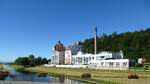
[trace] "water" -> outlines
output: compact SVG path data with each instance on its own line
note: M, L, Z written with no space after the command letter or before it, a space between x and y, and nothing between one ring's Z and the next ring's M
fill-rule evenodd
M54 83L69 84L85 84L85 83L75 80L68 79L63 77L56 77L47 75L44 77L39 77L38 74L28 73L19 72L14 69L11 67L5 65L4 68L8 70L9 70L11 75L10 75L4 80L15 81L26 81L39 82L43 82Z

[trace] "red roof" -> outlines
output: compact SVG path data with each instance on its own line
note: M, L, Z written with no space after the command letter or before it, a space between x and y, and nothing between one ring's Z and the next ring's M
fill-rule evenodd
M64 45L59 41L58 44L55 45L55 50L58 51L64 51L65 49Z

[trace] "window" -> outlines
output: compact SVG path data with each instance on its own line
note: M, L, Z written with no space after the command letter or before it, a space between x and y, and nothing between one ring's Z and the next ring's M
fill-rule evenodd
M94 60L94 57L91 58Z
M107 62L104 64L108 67L109 67L109 63Z
M113 66L113 62L110 62L109 65L111 68Z
M104 58L104 56L101 56L101 58Z
M120 63L118 62L116 62L116 66L119 67L120 65Z
M89 60L91 60L91 57L89 57Z
M123 67L126 67L127 66L127 62L123 62Z
M104 62L101 62L101 66L104 66Z

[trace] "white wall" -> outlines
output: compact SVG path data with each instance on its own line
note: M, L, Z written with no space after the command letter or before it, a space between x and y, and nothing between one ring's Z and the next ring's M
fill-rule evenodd
M129 60L127 59L116 59L112 60L103 60L99 61L95 60L90 61L90 66L94 68L107 69L128 69L129 67ZM112 64L112 65L111 66L111 64Z

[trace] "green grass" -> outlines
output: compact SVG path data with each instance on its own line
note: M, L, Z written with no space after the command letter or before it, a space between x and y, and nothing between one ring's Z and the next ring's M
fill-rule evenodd
M0 70L2 70L3 69L3 65L0 65Z
M31 67L25 68L25 71L33 72L37 73L41 72L39 73L47 73L51 75L58 76L63 76L69 78L83 81L93 83L99 84L97 83L104 84L149 84L150 80L150 71L136 70L106 70L90 69L84 69L80 68L80 69L62 68L48 67L41 66L37 66L39 67ZM139 75L139 79L135 80L136 79L128 79L128 74L130 71L134 72ZM81 78L81 75L84 73L89 73L93 76L92 77L91 79L85 79ZM18 68L18 65L17 66Z
M18 69L24 69L25 67L21 65L20 65L19 65L12 64L7 66L10 66L15 69L17 70Z

